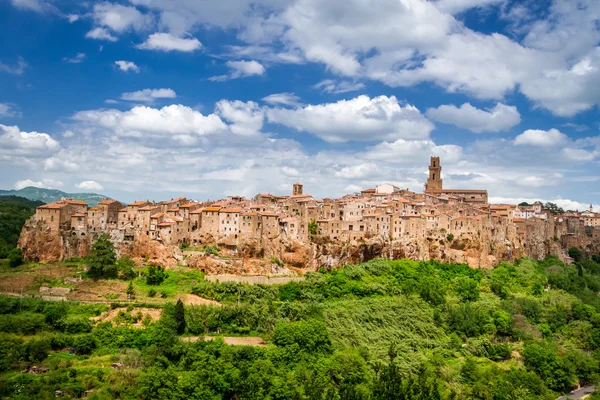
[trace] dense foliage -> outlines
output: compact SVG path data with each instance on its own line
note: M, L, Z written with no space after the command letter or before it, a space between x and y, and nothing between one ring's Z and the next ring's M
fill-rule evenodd
M568 266L553 257L541 262L519 260L513 264L504 263L491 270L474 270L465 265L429 262L375 260L329 272L324 270L306 275L306 280L279 285L252 285L203 281L193 289L196 294L222 302L222 306L184 306L182 302L166 304L159 322L144 321L144 327L133 328L138 319L121 311L117 319L125 324L118 327L106 322L93 324L89 318L107 310L107 306L66 303L48 303L38 300L0 297L0 371L0 396L14 398L53 398L55 389L73 397L85 394L90 398L201 399L552 399L580 384L596 383L600 378L600 260L597 256ZM261 336L270 344L266 347L228 346L221 340L203 341L202 336L219 334L233 336ZM27 364L40 363L50 369L47 374L37 375L17 373ZM199 336L198 341L180 341L180 334ZM124 364L118 369L110 368L111 363Z
M89 266L88 275L95 278L104 277L113 277L117 276L118 269L116 263L116 256L112 242L107 234L103 234L95 241L89 254L87 257L87 262Z
M44 204L43 202L33 201L17 196L0 196L0 259L7 258L11 250L15 248L21 231L24 224L35 212L36 207Z

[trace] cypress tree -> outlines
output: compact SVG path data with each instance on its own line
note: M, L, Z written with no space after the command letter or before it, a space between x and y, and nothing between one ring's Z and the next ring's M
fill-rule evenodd
M182 334L185 332L186 326L185 316L184 305L180 298L176 303L174 316L175 318L177 332L178 334Z

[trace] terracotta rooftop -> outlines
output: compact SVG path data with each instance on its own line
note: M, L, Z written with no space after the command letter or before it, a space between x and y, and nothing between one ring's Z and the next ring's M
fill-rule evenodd
M157 205L153 205L151 204L146 206L138 208L139 211L149 211L154 210L160 207Z
M204 211L213 212L213 211L217 211L221 210L222 207L218 206L212 206L204 208Z
M142 206L147 204L149 202L147 201L137 201L135 202L130 204L130 206Z
M174 225L177 223L173 221L169 221L171 222L162 222L156 225L159 227L165 227L169 226Z
M82 213L76 213L71 216L73 217L86 217L86 214Z
M107 199L105 200L104 200L98 203L100 205L109 205L114 203L118 203L117 202L116 200Z
M198 208L198 209L191 211L190 210L190 214L198 214L202 213L204 209L202 208Z
M218 211L221 213L240 213L241 211L241 209L239 208L224 208Z
M157 219L162 217L166 214L162 213L158 213L151 216L152 219Z
M36 207L38 208L36 209L60 209L67 206L67 204L63 202L53 202L55 203L51 203Z
M89 208L88 211L99 211L102 209L99 207L96 206Z
M65 202L69 204L76 205L83 205L87 206L87 203L85 201L81 200L65 199Z

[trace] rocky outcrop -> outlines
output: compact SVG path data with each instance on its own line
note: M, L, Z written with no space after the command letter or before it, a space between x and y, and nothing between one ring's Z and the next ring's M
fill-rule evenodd
M17 246L22 250L25 259L38 262L49 263L60 261L65 258L66 250L64 245L62 236L57 236L52 234L46 224L40 221L36 221L34 216L24 224Z

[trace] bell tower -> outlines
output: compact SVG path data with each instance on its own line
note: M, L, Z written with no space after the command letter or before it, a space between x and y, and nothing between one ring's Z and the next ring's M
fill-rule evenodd
M303 193L303 186L300 182L296 182L293 186L293 195L295 196L304 194Z
M427 182L425 186L425 192L437 192L442 191L443 186L442 185L441 172L442 170L439 157L431 157L430 161L429 170L429 176Z

